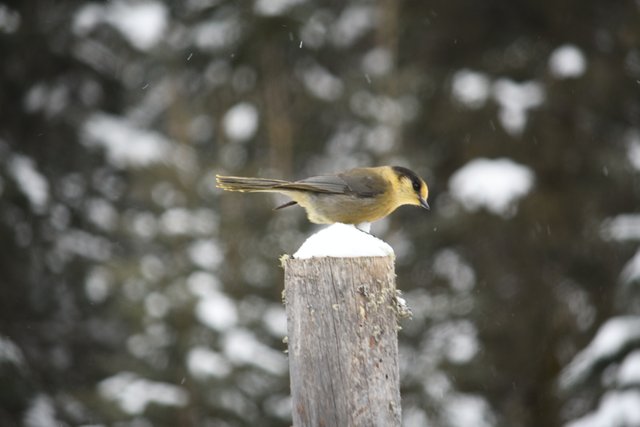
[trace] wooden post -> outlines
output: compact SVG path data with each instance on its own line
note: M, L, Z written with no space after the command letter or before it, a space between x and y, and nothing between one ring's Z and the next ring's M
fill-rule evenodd
M288 339L292 402L293 427L353 427L357 426L376 427L398 427L401 423L400 389L399 378L395 274L393 256L378 257L287 259L283 261L285 272L285 298L288 323Z

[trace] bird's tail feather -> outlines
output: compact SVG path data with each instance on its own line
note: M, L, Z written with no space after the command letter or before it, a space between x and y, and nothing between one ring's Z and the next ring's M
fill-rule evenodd
M217 187L229 191L252 192L280 192L282 189L275 188L284 185L288 184L291 182L282 180L258 178L244 177L226 176L216 175L216 179Z

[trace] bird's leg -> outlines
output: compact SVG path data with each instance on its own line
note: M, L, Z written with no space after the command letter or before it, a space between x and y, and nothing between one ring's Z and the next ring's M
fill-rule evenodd
M370 234L371 224L370 222L361 222L363 223L355 224L354 226L361 231L366 232L364 233Z
M272 210L278 210L291 206L295 205L299 202L294 201L290 201L288 202L278 206Z

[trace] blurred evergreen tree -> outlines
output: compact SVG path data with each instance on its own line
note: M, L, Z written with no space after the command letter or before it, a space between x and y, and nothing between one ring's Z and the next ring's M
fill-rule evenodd
M344 2L190 0L182 3L153 1L55 2L38 0L0 4L1 95L0 100L0 281L0 424L33 426L63 424L262 426L289 426L288 389L278 255L293 252L312 229L299 209L271 212L276 202L264 196L220 195L213 187L215 172L294 178L361 165L405 163L427 178L431 188L432 214L402 209L372 229L396 248L400 284L416 317L403 323L401 346L405 424L442 426L485 425L560 426L595 410L605 388L577 381L568 394L557 389L559 375L610 317L638 316L631 259L635 246L625 237L632 227L611 239L609 220L638 210L638 125L640 106L640 26L635 2L513 2L353 0ZM532 174L532 188L503 207L491 208L492 187L472 196L456 193L452 177L478 159L503 159ZM625 359L639 344L631 339L618 356L596 365L590 379Z

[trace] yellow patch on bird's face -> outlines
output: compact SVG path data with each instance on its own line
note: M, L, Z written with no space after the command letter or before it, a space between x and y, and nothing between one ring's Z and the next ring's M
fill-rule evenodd
M420 193L420 196L425 200L429 199L428 198L428 188L425 182L423 181L422 180L422 185Z
M400 184L397 190L397 197L401 204L421 205L420 199L422 198L426 199L428 192L426 184L421 179L418 184L420 185L418 188L415 181L410 178L405 176L400 176Z

